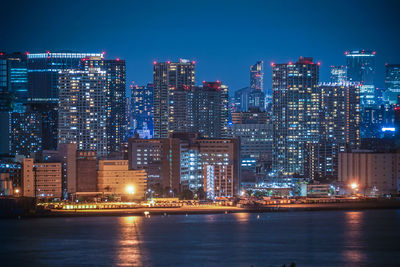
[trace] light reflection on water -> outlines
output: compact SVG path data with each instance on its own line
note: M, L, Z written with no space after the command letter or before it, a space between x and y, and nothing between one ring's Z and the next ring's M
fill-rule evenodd
M140 246L140 226L142 222L143 218L141 217L130 216L128 217L120 217L119 220L120 229L119 238L119 243L117 246L117 266L143 266L142 252Z
M351 265L362 262L366 259L366 255L362 250L362 245L363 223L363 217L364 213L360 211L350 211L345 213L345 223L344 234L345 238L344 243L343 257L348 264Z

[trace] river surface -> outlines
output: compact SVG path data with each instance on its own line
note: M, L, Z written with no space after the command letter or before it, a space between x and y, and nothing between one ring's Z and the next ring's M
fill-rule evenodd
M280 266L294 262L298 266L400 266L400 210L387 210L286 212L221 214L205 215L182 215L139 217L97 217L51 218L13 220L0 220L0 266L228 266Z

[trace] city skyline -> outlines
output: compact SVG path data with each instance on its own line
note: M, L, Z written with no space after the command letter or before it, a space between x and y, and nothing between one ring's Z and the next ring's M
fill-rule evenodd
M400 57L396 45L400 36L395 17L400 4L395 1L386 1L382 3L374 1L353 1L349 3L342 1L320 3L316 1L276 3L255 1L247 4L239 2L229 6L224 0L217 3L207 2L193 2L186 6L180 5L181 1L161 2L156 5L150 1L129 3L125 2L115 5L104 2L94 5L90 3L79 3L80 8L75 8L73 3L67 6L50 2L43 2L43 7L38 10L39 6L26 0L23 7L30 11L22 17L19 13L6 12L2 20L1 34L7 37L0 47L0 51L10 52L19 51L39 52L64 50L106 52L106 58L118 58L125 59L127 63L127 82L135 81L136 85L144 85L152 80L151 68L153 61L174 61L184 58L196 61L199 65L197 73L197 82L205 80L221 80L230 87L233 92L248 85L248 68L258 60L264 60L264 89L270 89L272 81L269 74L272 73L271 62L278 63L294 61L300 56L312 57L321 64L321 81L329 81L330 65L345 65L344 53L349 50L370 49L376 51L376 87L384 88L385 72L385 63L394 64L400 61ZM7 3L5 9L13 10L22 5L18 3ZM80 15L80 20L66 19L64 13L71 17ZM213 15L205 21L203 17L211 11ZM100 15L104 10L108 11L105 19ZM63 14L57 13L57 8L63 8ZM204 37L211 41L203 42ZM173 27L175 31L166 30Z

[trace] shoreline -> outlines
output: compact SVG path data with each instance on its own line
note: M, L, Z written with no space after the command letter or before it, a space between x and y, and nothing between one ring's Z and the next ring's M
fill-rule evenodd
M87 217L110 216L144 216L147 211L149 216L156 215L154 216L176 215L215 214L240 213L256 213L279 212L313 211L351 210L362 210L385 209L400 209L400 201L396 200L385 200L383 201L369 201L346 203L332 203L310 204L293 204L273 205L253 207L247 207L241 208L233 206L194 207L168 208L146 208L124 209L87 210L78 210L74 211L70 210L51 210L31 215L23 218L44 218L67 217Z

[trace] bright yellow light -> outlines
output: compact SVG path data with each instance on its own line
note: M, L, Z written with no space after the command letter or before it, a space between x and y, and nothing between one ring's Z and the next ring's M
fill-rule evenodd
M19 191L21 190L17 189L16 188L15 193L19 193Z
M126 188L126 192L129 194L134 194L135 193L135 189L132 185L128 185Z
M357 183L353 183L350 185L352 189L356 189L358 186L358 184Z

